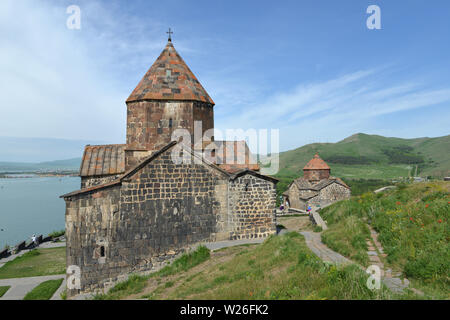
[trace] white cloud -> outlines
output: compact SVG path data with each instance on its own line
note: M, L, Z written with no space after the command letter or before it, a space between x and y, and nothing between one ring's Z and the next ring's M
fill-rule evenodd
M95 138L99 131L121 122L124 113L110 111L123 107L124 96L122 92L114 91L106 74L100 72L89 56L89 47L80 34L81 30L68 30L65 21L68 16L65 11L65 7L55 8L42 3L38 4L30 1L1 1L0 6L0 28L1 32L0 67L2 76L0 80L0 106L3 115L0 119L0 135L9 136L35 136L69 138ZM83 123L78 127L73 123ZM113 138L122 137L120 133Z
M78 1L82 11L81 30L66 29L66 6L58 2L45 2L2 0L0 4L0 60L0 136L41 137L99 140L119 143L124 142L126 114L125 99L160 52L165 42L165 27L158 21L157 14L133 15L113 2ZM235 58L233 63L216 65L211 53L234 52L233 44L222 40L206 41L193 38L189 44L181 39L176 41L177 50L183 55L188 54L195 62L205 58L215 68L193 69L216 102L215 122L218 129L235 128L280 128L281 149L293 148L313 141L336 141L356 132L369 128L375 131L403 134L411 128L395 128L391 131L373 124L381 117L415 109L430 108L450 101L450 87L431 88L415 78L407 81L394 80L392 68L386 66L357 71L321 81L296 83L290 90L275 92L262 80L247 73L246 62ZM434 127L428 132L443 132L449 120L436 121L439 130Z
M414 109L429 108L432 114L432 107L444 103L450 103L450 88L431 89L412 81L404 82L391 80L384 72L388 69L384 68L365 70L352 73L333 79L317 83L298 84L292 91L275 93L265 100L246 108L238 117L231 114L229 118L220 122L220 127L267 128L280 128L280 146L281 150L291 149L308 143L319 142L336 142L354 133L372 131L379 132L386 131L385 126L374 127L373 123L380 117ZM405 132L409 132L409 137L415 137L413 128L406 128L390 123L393 128L392 132L404 137ZM437 130L428 130L448 135L449 119L447 125L443 125L439 128L428 128Z
M2 76L0 80L0 136L37 137L53 137L75 139L88 139L124 142L125 132L126 110L125 100L150 65L161 49L163 33L158 22L151 19L144 21L140 18L129 16L113 4L90 1L79 1L81 12L81 30L71 30L66 27L66 19L70 16L66 12L66 8L70 3L65 3L5 0L0 2L0 69ZM158 30L162 39L152 37Z

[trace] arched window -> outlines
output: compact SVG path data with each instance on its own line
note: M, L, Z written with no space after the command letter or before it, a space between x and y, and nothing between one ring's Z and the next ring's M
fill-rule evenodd
M169 128L172 128L173 122L171 117L169 120Z

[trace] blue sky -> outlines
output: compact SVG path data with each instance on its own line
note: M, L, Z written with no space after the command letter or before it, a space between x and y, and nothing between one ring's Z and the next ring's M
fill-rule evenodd
M0 109L0 136L29 137L45 137L125 143L126 99L166 44L168 26L174 30L173 39L175 47L216 103L215 110L215 127L223 130L231 128L280 128L280 147L282 151L313 142L335 142L357 132L407 138L450 134L450 1L397 1L359 0L337 1L117 1L24 1L2 0L0 4ZM81 30L71 30L66 27L66 8L73 3L81 8ZM381 30L369 30L366 26L367 6L377 4L381 10Z

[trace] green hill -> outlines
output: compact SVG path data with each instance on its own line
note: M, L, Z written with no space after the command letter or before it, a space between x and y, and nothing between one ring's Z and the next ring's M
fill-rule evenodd
M336 143L317 143L306 145L296 149L280 153L280 170L277 177L297 177L302 175L302 168L313 156L316 150L331 168L332 175L348 179L396 179L414 174L417 166L417 175L424 176L442 177L450 174L450 135L434 138L427 138L405 139L358 133Z

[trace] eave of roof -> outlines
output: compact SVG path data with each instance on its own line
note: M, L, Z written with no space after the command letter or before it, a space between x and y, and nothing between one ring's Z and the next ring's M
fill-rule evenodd
M111 182L95 186L88 188L81 189L62 195L58 198L69 198L76 195L88 193L92 192L96 192L100 190L122 184L120 178L117 179Z
M275 184L276 184L280 181L278 179L268 176L260 174L252 170L246 169L245 169L233 174L231 177L232 180L234 180L241 176L246 175L244 174L249 174L262 179L271 181L272 182Z

